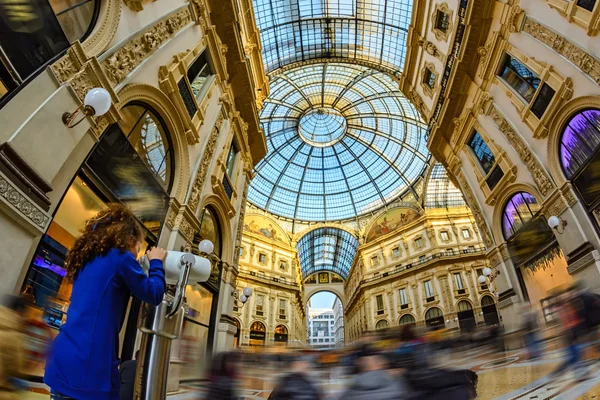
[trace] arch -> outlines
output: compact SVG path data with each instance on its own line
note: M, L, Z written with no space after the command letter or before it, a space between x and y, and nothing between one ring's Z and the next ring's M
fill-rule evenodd
M578 173L588 166L590 161L595 155L600 145L600 129L597 128L600 121L600 108L586 108L572 114L563 128L560 138L560 148L558 149L560 160L562 170L567 179L573 181Z
M138 101L147 104L164 122L170 135L170 139L173 146L174 162L175 167L172 175L173 179L170 196L176 198L180 203L184 202L187 191L190 181L190 169L188 144L186 139L184 126L175 107L169 98L159 89L153 86L146 84L131 84L126 86L118 92L119 101L117 108L120 110L132 102Z
M505 243L507 238L504 237L502 226L502 219L507 202L518 192L526 192L533 196L538 202L540 205L539 199L544 199L540 192L531 184L517 183L508 186L503 192L504 194L500 196L494 208L493 214L492 233L497 243Z
M389 322L386 320L388 319L380 319L382 320L378 320L375 327L376 330L381 330L388 329L389 327Z
M250 330L253 331L262 332L266 332L266 328L264 323L260 321L254 321L250 326Z
M282 324L280 324L275 327L275 331L276 333L285 334L289 334L289 331L286 325ZM279 329L279 333L278 331Z
M266 213L262 214L258 213L249 213L244 216L244 224L246 223L245 222L248 218L257 217L263 218L272 223L275 224L284 235L286 240L290 243L292 239L286 230L281 225L281 224L277 219L270 215Z
M305 229L301 231L297 232L293 235L293 240L297 242L303 237L315 230L322 228L333 228L343 230L347 232L358 239L359 237L359 232L349 227L342 223L326 222L321 222L312 224Z
M412 314L408 313L403 315L402 315L399 320L398 324L401 326L403 325L416 324L416 320L414 316Z
M495 301L492 296L488 295L484 295L481 300L482 312L485 324L489 326L495 325L499 324L499 317L498 312Z
M457 310L460 311L465 311L472 310L474 309L473 304L468 300L464 299L457 302Z
M305 286L304 299L304 304L307 304L310 299L315 295L321 292L328 292L333 294L338 297L343 307L345 303L344 288L344 283L335 283L337 284L321 285L311 285L307 288Z
M359 244L357 238L346 231L335 228L319 228L319 230L314 230L300 238L296 245L298 253L300 268L303 279L311 275L315 272L324 271L332 271L336 273L344 279L347 279L350 270Z
M481 297L481 305L482 307L491 305L495 305L496 303L493 298L489 295L485 295Z
M600 109L600 96L583 96L571 100L559 108L554 116L549 128L546 152L548 167L552 179L556 182L559 187L563 186L568 180L564 173L561 165L559 149L563 131L569 120L577 113L586 109L591 108Z
M113 39L116 33L121 18L121 8L124 3L120 0L102 0L100 3L100 8L95 25L90 35L86 38L82 44L85 54L89 57L98 56L105 51Z
M424 319L426 320L429 318L434 318L442 316L444 316L444 311L440 308L436 306L432 306L434 307L430 307L423 312Z
M211 195L204 198L200 207L199 210L204 210L207 206L213 209L220 224L221 230L222 252L220 256L222 261L229 263L233 263L234 255L233 235L229 217L227 213L227 208L222 199L216 195Z

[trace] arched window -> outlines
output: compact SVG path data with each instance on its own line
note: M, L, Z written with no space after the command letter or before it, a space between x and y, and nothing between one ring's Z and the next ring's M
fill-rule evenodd
M377 322L376 326L376 330L383 330L388 328L389 326L389 324L387 320L381 320Z
M482 307L483 307L491 305L495 305L495 303L493 299L489 296L484 296L481 301L481 303Z
M278 334L287 335L288 333L288 332L287 328L283 325L278 325L275 329L275 333Z
M433 307L426 312L425 318L426 320L430 320L436 318L443 317L443 313L442 312L439 308L435 307Z
M502 228L505 239L509 238L513 235L540 210L540 206L534 196L525 192L516 192L507 202L504 208L502 218Z
M252 324L250 329L251 331L260 332L266 332L266 329L264 324L258 321L257 321Z
M559 150L561 165L566 176L569 180L580 170L595 153L600 146L600 110L596 109L588 109L579 112L572 117L565 127L561 137Z
M459 312L471 310L473 309L471 303L467 301L460 301L458 304L458 310Z
M405 325L412 324L416 324L416 320L415 319L412 315L408 314L407 314L403 316L402 316L399 321L399 325Z
M222 256L222 240L221 229L219 221L215 211L212 207L208 206L204 210L202 214L200 231L199 233L200 237L198 241L206 239L210 240L214 245L214 253L220 257Z
M173 161L172 148L164 125L159 117L145 105L136 103L125 106L121 111L123 115L123 122L118 123L131 144L135 149L160 184L168 191L170 187L173 167Z

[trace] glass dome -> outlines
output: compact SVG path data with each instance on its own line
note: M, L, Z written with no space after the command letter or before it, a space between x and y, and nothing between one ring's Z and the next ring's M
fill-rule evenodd
M271 93L261 113L261 123L267 139L268 154L255 168L256 175L250 186L248 198L253 204L275 215L303 221L332 221L349 219L376 210L398 198L422 175L430 156L426 146L426 125L412 104L398 89L398 84L387 75L364 66L335 63L318 63L295 68L270 78Z

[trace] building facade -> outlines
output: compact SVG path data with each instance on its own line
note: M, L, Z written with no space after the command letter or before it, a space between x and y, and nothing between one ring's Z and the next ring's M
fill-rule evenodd
M334 320L334 342L336 348L340 348L344 347L345 343L344 311L343 305L340 299L336 297L333 304Z
M328 349L336 347L335 340L335 326L334 328L335 320L334 311L329 308L326 309L312 308L309 312L307 327L307 344L314 348L321 349Z

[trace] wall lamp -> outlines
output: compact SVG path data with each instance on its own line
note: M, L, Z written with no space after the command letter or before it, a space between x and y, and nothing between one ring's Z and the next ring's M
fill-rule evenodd
M552 216L548 218L548 225L551 229L555 230L560 234L564 233L564 229L567 225L567 221L563 220L561 217L557 216Z
M240 294L238 298L238 292L236 291L232 291L232 296L234 296L234 305L239 308L243 307L246 303L248 299L252 296L253 291L251 287L247 287L243 289L242 295L241 296Z
M83 121L86 117L95 116L101 116L107 113L111 106L112 100L109 92L103 88L92 88L86 93L83 104L80 105L73 113L65 112L62 116L62 122L69 128L74 127ZM75 122L75 118L79 113L82 109L84 115L79 120Z

